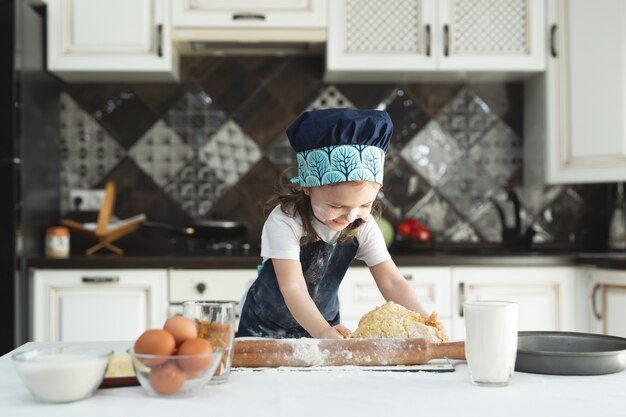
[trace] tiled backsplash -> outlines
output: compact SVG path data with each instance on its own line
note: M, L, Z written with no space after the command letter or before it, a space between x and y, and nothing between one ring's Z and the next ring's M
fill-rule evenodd
M242 221L250 227L245 240L257 245L264 219L260 204L272 191L281 173L288 178L294 174L295 158L284 132L291 120L304 110L316 108L350 107L387 109L396 126L386 162L385 185L380 195L386 218L395 224L405 217L417 217L432 230L438 245L461 243L477 244L501 242L501 226L496 205L503 206L510 227L513 222L513 206L507 199L507 190L515 189L521 201L521 222L536 229L535 243L602 249L606 235L608 184L530 188L522 186L522 132L523 87L521 83L477 85L441 84L324 84L322 57L267 58L263 57L189 57L182 60L182 81L177 84L67 84L61 98L61 211L66 214L73 209L68 190L78 188L102 188L109 178L117 182L116 214L122 218L144 212L149 219L181 224L191 219L216 218ZM155 242L149 235L142 242Z

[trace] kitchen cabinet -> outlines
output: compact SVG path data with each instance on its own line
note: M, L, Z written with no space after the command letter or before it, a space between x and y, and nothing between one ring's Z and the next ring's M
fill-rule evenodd
M453 339L465 339L462 305L464 301L485 300L517 301L519 310L519 330L555 331L559 330L584 331L585 324L579 321L575 303L577 296L576 281L580 278L575 267L471 267L452 267Z
M351 267L345 276L339 290L340 310L341 322L353 331L358 327L358 323L361 317L372 309L385 303L384 299L377 287L369 268L363 267ZM399 267L400 271L410 284L427 310L433 312L437 312L440 320L449 332L451 321L450 296L450 267Z
M169 81L178 80L178 54L172 47L171 34L170 2L166 0L110 0L106 1L96 0L47 0L47 69L67 82L108 81Z
M529 97L527 121L525 128L529 140L525 160L533 163L534 167L528 171L527 183L580 183L626 181L626 4L621 0L606 0L599 2L590 2L583 0L559 0L548 2L548 21L551 37L551 47L545 75L532 81L525 96ZM539 120L543 120L541 128L537 129Z
M266 0L262 2L247 0L172 0L172 15L173 25L178 28L222 28L226 29L257 28L326 28L326 0Z
M82 341L135 340L145 329L162 327L167 317L167 269L92 269L88 270L42 269L32 269L31 274L31 310L32 318L31 339L37 341Z
M459 74L472 73L484 78L490 74L544 71L545 63L544 33L545 29L545 2L541 0L512 0L497 2L482 0L397 0L383 3L373 0L333 0L329 4L326 81L376 81L423 80L425 76L432 75L450 78L446 73L455 72Z
M277 55L323 51L323 44L326 40L327 14L327 0L270 0L261 2L246 0L172 0L173 39L176 49L182 54L222 54L227 51L239 54L260 54Z
M626 337L626 323L623 318L626 317L626 271L597 269L592 271L588 294L590 295L587 305L591 305L591 310L593 314L592 319L591 331L593 332Z
M517 302L519 306L519 330L556 330L587 331L586 313L577 308L585 297L582 293L588 282L585 273L575 267L477 266L454 266L452 267L399 267L400 271L410 281L418 296L429 311L437 312L451 340L462 340L466 337L462 307L464 301L477 300L504 300ZM341 285L339 293L341 321L354 331L361 316L385 301L379 292L368 268L350 268Z
M169 270L169 315L182 314L182 302L194 300L213 301L234 301L238 304L252 282L256 279L257 273L255 269L216 269L206 270L173 269Z

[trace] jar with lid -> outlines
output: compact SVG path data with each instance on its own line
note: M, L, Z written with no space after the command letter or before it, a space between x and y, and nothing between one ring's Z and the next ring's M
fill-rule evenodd
M56 226L54 227L49 227L46 231L45 243L46 255L47 257L58 258L65 258L69 257L70 251L70 239L69 228L62 226Z

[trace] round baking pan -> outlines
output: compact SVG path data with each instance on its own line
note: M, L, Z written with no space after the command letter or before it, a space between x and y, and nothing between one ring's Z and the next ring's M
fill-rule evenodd
M626 338L597 334L569 332L531 331L523 331L518 333L518 349L515 370L522 372L559 375L593 375L608 374L623 371L626 367Z

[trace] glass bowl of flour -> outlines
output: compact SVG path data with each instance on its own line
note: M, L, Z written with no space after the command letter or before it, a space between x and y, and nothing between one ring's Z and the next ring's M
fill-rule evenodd
M103 348L54 347L50 348L35 349L17 353L12 356L17 372L28 389L37 401L49 403L65 403L77 401L91 397L103 380L109 361L113 354L112 350Z

